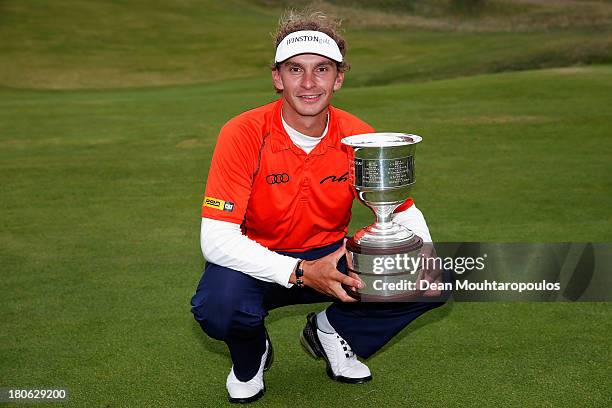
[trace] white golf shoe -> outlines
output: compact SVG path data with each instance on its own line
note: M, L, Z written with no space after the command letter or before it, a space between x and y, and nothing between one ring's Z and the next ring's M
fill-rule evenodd
M314 358L318 358L322 357L326 362L327 366L326 370L329 377L337 381L356 384L366 382L372 379L371 373L368 367L358 360L356 356L346 341L338 333L325 333L317 328L317 318L315 313L310 313L307 317L307 322L302 332L300 339L301 343L304 347Z
M226 386L228 393L228 400L233 403L247 403L255 401L262 397L265 393L264 372L268 370L272 363L273 359L273 349L266 332L266 349L263 355L262 355L260 367L254 377L245 382L240 381L235 375L233 365L226 381Z

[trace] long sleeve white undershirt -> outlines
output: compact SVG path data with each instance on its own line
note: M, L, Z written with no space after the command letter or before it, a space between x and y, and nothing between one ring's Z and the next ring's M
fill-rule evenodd
M202 218L200 243L203 254L207 261L245 273L263 281L274 282L289 288L293 286L289 281L290 276L294 269L297 262L295 258L279 254L270 250L242 234L240 225L234 223L206 218ZM426 242L431 242L430 234L424 217L414 204L409 209L393 215L393 220L398 223L407 227ZM327 133L327 125L322 136L318 138L307 136L290 127L283 119L283 124L292 141L308 154Z
M289 278L297 263L297 259L287 256L278 254L270 250L253 240L242 234L240 225L231 222L202 218L200 243L203 254L207 261L242 272L264 281L277 283L286 287L290 287Z
M278 254L266 248L242 234L240 225L231 222L202 218L201 231L201 246L202 252L207 261L245 273L263 281L274 282L286 287L290 287L289 278L297 262L295 258ZM420 210L413 204L410 208L394 215L392 220L407 227L426 242L431 242L429 231L425 220Z

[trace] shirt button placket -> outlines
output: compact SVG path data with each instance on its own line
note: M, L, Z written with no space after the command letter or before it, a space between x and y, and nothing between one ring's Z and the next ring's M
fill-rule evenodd
M304 202L308 201L308 198L310 193L310 189L309 170L310 158L309 156L305 159L304 168L304 175L301 187L300 201L304 201Z

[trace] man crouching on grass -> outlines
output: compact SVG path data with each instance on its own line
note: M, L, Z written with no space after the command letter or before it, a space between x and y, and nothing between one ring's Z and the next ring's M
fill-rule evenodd
M226 381L229 401L241 403L254 401L265 395L264 371L270 368L273 358L273 348L264 324L268 311L283 306L307 303L333 302L326 310L308 314L301 338L302 344L315 357L325 359L327 375L335 381L357 384L372 380L370 369L356 357L368 358L417 317L442 303L358 303L341 287L359 288L363 284L359 279L347 276L344 242L348 229L354 195L345 175L348 171L348 152L339 141L346 136L375 132L371 126L354 116L330 105L333 94L341 88L348 66L345 60L346 43L339 33L339 25L319 13L289 13L281 18L275 38L276 51L272 71L272 81L280 99L243 113L232 119L221 129L210 168L202 210L201 247L207 261L204 273L191 302L193 314L206 334L227 344L233 364ZM394 221L407 226L426 242L432 242L425 219L409 198L394 214Z

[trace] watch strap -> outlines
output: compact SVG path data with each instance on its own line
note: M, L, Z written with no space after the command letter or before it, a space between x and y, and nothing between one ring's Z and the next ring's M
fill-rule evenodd
M302 265L304 260L301 260L297 263L295 273L296 278L296 282L295 283L297 287L302 288L304 287L304 282L302 278L303 278L304 272L302 268Z

